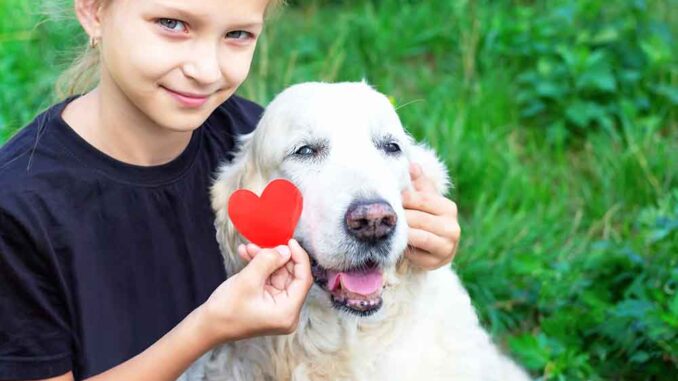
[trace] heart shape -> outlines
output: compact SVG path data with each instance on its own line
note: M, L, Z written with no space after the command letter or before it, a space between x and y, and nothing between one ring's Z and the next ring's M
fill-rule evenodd
M238 189L230 197L228 203L228 214L235 227L245 238L261 247L271 248L280 245L286 245L292 237L302 211L303 201L301 193L295 185L286 179L275 179L266 186L260 197L247 189Z

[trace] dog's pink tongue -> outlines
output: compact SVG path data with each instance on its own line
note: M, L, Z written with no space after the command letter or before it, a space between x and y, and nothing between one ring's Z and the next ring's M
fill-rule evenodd
M383 277L381 271L377 269L373 269L365 272L340 272L328 271L328 287L330 291L334 291L341 283L349 292L366 296L374 293L382 287L383 281Z

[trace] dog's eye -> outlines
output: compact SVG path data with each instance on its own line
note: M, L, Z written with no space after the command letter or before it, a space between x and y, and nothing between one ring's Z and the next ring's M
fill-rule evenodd
M396 143L391 142L384 145L384 150L388 153L396 153L401 151L401 150L400 146Z
M295 151L295 155L302 156L312 156L316 154L316 151L310 146L306 145L301 147Z

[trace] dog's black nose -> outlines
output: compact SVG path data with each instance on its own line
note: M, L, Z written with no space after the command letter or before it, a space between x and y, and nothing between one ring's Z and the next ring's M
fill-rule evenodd
M349 206L345 216L345 222L348 232L353 236L362 241L375 242L383 239L389 236L395 228L397 220L397 215L389 203L381 200L369 201L355 202Z

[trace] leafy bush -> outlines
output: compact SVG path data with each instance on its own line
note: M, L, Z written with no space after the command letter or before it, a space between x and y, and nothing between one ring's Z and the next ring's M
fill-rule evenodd
M673 380L675 375L670 371L678 366L678 255L678 194L678 189L660 200L658 204L642 209L635 222L624 227L628 231L627 240L597 240L586 254L573 260L556 262L545 269L537 262L542 278L551 278L559 284L570 284L568 288L551 288L545 282L529 302L538 306L538 331L509 338L510 346L530 369L544 369L545 379L604 379L634 379Z
M649 12L647 3L641 0L603 2L594 0L548 2L540 6L520 6L503 9L510 14L497 16L492 20L492 27L485 39L488 69L497 62L508 62L518 66L516 81L518 86L517 99L520 106L520 115L533 124L547 128L552 140L561 141L573 133L581 135L596 126L612 132L620 122L623 105L629 103L643 115L656 114L667 120L678 105L678 88L675 81L678 73L675 57L677 43L671 33L670 25Z

